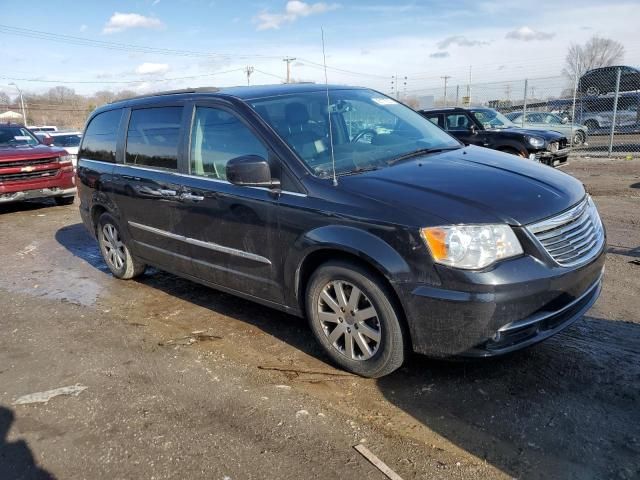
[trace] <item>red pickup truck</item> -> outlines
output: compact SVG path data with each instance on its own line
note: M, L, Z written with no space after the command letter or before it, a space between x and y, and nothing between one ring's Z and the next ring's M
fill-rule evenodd
M38 198L53 197L57 205L67 205L73 203L76 191L74 169L71 158L64 149L51 147L44 145L25 127L17 124L6 124L0 124L0 204L10 202Z

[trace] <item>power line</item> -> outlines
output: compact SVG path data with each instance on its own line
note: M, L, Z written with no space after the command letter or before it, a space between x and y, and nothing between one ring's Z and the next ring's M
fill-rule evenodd
M257 58L273 59L280 58L279 56L252 54L221 53L159 48L140 45L114 42L110 42L48 32L23 28L0 24L0 33L70 44L81 46L85 46L139 53L150 53L162 55L194 57Z
M31 78L21 78L6 76L0 76L0 79L19 81L46 83L75 84L134 84L150 82L162 82L206 77L231 73L245 70L242 68L231 69L231 70L188 76L164 78L153 78L137 80L122 80L118 81L102 80L60 80Z

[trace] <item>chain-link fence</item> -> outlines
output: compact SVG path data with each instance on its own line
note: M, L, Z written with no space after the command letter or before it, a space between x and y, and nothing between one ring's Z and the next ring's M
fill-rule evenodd
M487 83L457 84L450 82L440 87L410 92L411 102L419 108L439 108L445 106L481 106L493 108L504 114L508 119L519 127L557 131L564 134L572 143L575 153L583 155L627 156L640 152L640 73L631 67L609 67L589 72L576 81L562 76Z

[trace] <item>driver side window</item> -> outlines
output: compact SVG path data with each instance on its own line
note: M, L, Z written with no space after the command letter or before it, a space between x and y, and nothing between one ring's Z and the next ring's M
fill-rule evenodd
M226 165L229 160L243 155L257 155L267 159L268 155L267 149L255 135L239 118L225 110L206 107L197 107L192 126L190 156L190 174L218 179L226 180Z

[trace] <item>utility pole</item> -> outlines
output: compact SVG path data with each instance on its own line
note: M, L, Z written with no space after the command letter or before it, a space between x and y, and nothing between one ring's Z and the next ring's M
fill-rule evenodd
M22 90L18 87L16 83L12 82L8 85L14 86L18 90L20 99L22 112L23 120L23 126L27 127L27 122L25 108L23 98Z
M245 73L247 77L247 84L249 87L250 83L250 76L254 71L254 67L252 66L246 66L244 70Z
M296 58L289 57L285 57L283 60L287 65L287 69L286 82L287 84L290 83L291 79L290 74L290 63L296 60Z
M403 94L406 98L407 79L408 79L406 75L402 79L396 74L391 77L391 94L393 97L394 93L397 100L400 96L400 80L403 80Z
M447 86L448 80L452 77L450 76L447 75L439 77L442 78L444 82L444 106L447 106Z
M511 86L510 84L506 84L505 87L505 92L507 97L507 101L510 102L511 98Z

